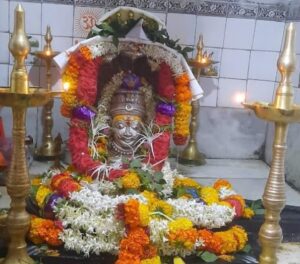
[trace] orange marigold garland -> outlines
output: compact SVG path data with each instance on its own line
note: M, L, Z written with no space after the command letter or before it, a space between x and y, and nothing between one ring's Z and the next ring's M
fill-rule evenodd
M62 241L58 238L62 230L60 226L55 223L55 221L40 218L33 216L31 220L30 230L28 235L30 240L34 243L37 244L47 243L49 245L54 246L58 246L62 245Z
M176 110L174 122L175 127L173 137L174 143L177 145L184 145L186 142L189 135L189 127L191 112L191 107L190 102L192 98L192 94L189 85L189 76L185 73L175 78L176 88Z

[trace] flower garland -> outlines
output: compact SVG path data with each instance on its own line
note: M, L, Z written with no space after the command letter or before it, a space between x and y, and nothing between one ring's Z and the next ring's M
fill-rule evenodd
M177 172L170 169L170 165L166 163L163 168L165 185L161 192L144 191L136 195L118 195L118 182L122 183L122 188L141 188L141 180L137 172L148 171L145 163L136 170L130 169L123 170L122 176L114 181L90 182L91 178L74 173L71 168L64 172L55 174L50 178L46 175L48 184L41 178L34 180L36 191L32 193L36 203L42 206L41 210L45 216L51 214L44 208L51 205L52 217L55 221L33 217L29 237L35 244L46 243L53 246L57 246L63 243L65 248L85 255L107 253L118 254L117 264L134 263L160 263L160 256L178 256L183 257L200 252L207 251L223 258L223 254L231 254L244 248L247 242L247 235L243 227L235 226L223 231L213 231L207 230L224 227L233 220L236 215L236 208L230 204L230 200L238 201L244 208L244 215L248 214L243 198L237 194L226 197L224 201L220 200L220 191L224 189L231 189L232 187L228 181L222 179L215 182L213 187L203 187L194 180L180 176ZM165 195L162 191L169 190L170 187L169 197L173 194L178 195L178 189L197 192L202 202L198 201L193 195L189 196L182 192L182 197L178 199L170 198L163 200L159 197ZM204 200L210 201L209 192L219 196L217 202L204 204ZM49 234L45 230L46 226L50 230ZM114 196L106 195L112 191ZM107 226L108 222L113 224ZM180 257L175 259L180 261Z

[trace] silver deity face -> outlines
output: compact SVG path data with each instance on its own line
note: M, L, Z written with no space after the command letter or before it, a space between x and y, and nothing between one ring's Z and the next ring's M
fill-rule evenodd
M114 117L112 124L113 136L114 145L121 150L127 153L127 152L131 153L135 147L139 138L140 138L141 126L142 121L141 121L140 117L136 116L128 115L119 115Z

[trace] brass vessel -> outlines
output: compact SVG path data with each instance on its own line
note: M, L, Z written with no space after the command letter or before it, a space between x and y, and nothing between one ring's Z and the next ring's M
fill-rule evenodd
M180 153L178 161L179 163L189 165L198 165L198 166L206 164L205 158L203 154L198 150L198 146L197 142L196 135L198 128L198 116L200 107L199 103L200 99L192 100L192 109L191 120L189 129L190 133L190 137L187 145L184 150ZM209 67L214 63L212 59L212 53L210 54L203 52L204 45L203 42L203 36L200 34L199 39L197 46L197 54L195 58L188 61L189 64L194 70L195 75L198 81L200 75L201 69Z
M253 110L259 118L269 121L274 122L275 126L275 132L273 146L273 156L269 176L265 188L263 196L263 202L265 209L265 220L259 232L259 239L261 246L261 253L259 259L260 264L277 264L276 252L282 240L282 230L279 224L280 218L280 214L285 205L285 155L287 147L286 143L287 137L288 123L300 122L300 106L294 104L293 91L290 78L296 64L296 57L294 45L295 41L295 27L293 23L290 23L285 34L285 42L283 50L278 60L277 65L281 75L281 80L277 89L275 98L273 103L256 102L251 104L246 102L244 106Z
M41 146L35 150L35 159L40 160L54 160L58 159L61 155L61 147L56 145L59 143L53 139L52 134L53 123L52 110L54 103L54 99L52 99L43 107L42 118L42 123L43 127L42 140ZM53 38L51 32L50 26L47 27L45 38L45 45L43 51L38 51L33 54L44 61L45 61L46 67L46 78L47 88L49 92L51 89L51 66L53 58L60 52L53 51L51 44Z
M13 139L12 159L8 173L7 184L7 191L11 199L11 204L7 219L7 227L9 244L8 247L8 252L5 258L1 263L6 264L29 264L35 262L28 256L26 246L25 237L28 231L30 221L30 217L25 208L25 200L29 193L30 184L25 154L25 128L26 112L28 107L33 107L40 106L48 102L52 95L47 89L30 88L28 82L28 76L25 64L25 59L30 51L30 47L25 30L25 26L24 22L25 14L22 7L19 3L15 10L14 30L11 38L9 42L9 49L14 57L15 61L11 76L11 87L0 87L0 106L12 107L13 119L13 129L12 133Z

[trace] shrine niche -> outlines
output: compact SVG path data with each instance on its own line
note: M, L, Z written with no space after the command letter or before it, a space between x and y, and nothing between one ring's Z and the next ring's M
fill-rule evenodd
M232 224L233 220L239 218L251 218L254 213L246 204L244 198L236 193L229 182L225 180L217 180L213 186L203 186L194 180L186 177L173 170L168 159L171 141L180 146L186 144L189 137L189 127L191 111L191 101L200 98L203 92L191 71L185 59L187 50L170 39L164 25L157 18L146 12L132 8L117 8L103 17L92 31L89 39L83 41L56 57L56 61L62 70L62 78L65 90L62 96L61 114L69 119L70 131L68 145L70 151L72 162L65 170L50 170L42 176L33 179L29 209L33 213L29 235L30 241L37 245L44 243L55 249L65 250L70 254L76 252L77 256L87 258L109 254L110 263L161 263L164 258L180 263L186 257L199 255L202 259L209 258L231 259L229 255L244 249L248 240L246 231L242 226Z

